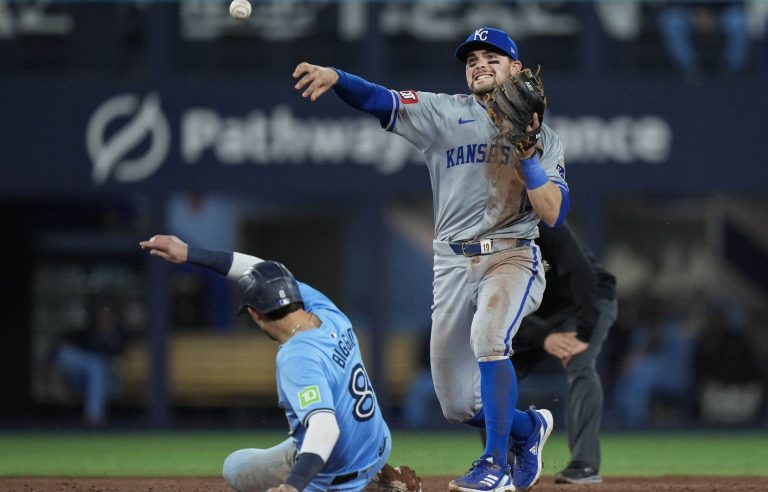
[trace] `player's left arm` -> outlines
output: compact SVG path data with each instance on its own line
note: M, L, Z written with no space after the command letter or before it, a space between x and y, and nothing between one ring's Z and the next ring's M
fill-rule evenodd
M324 467L340 435L340 430L334 414L330 412L316 412L307 419L307 429L301 449L297 456L294 466L285 481L278 487L269 489L268 492L288 492L303 490Z
M284 484L303 490L325 466L339 438L340 431L335 414L335 405L327 377L322 365L313 356L313 346L293 346L278 353L277 363L279 378L278 383L287 399L287 403L301 422L307 429L295 464Z
M568 187L564 178L564 165L563 150L559 140L553 132L548 132L548 136L542 135L542 149L541 153L535 146L519 156L521 172L524 179L529 200L534 210L542 221L549 227L556 227L564 221L570 208L570 199ZM528 130L534 130L540 127L538 115L534 113L534 121Z
M330 412L316 412L307 419L307 429L302 446L297 456L295 465L282 485L292 486L297 490L303 490L324 467L340 436L340 430L335 415Z

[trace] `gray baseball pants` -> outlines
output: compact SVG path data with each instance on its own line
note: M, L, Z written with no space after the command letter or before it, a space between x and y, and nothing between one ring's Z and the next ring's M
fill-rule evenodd
M523 318L537 309L541 301L546 283L539 248L535 244L509 249L486 255L470 257L455 254L446 242L434 241L434 268L432 322L430 349L431 370L437 396L446 419L455 422L464 422L476 414L482 407L478 361L480 357L512 354L512 340Z

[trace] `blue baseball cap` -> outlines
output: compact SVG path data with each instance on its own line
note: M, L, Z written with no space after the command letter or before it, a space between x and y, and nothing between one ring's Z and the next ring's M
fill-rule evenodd
M501 30L489 27L483 27L478 29L468 36L464 43L457 48L455 54L460 62L465 63L469 53L472 51L489 47L499 50L514 60L518 60L518 52L516 44L507 33Z

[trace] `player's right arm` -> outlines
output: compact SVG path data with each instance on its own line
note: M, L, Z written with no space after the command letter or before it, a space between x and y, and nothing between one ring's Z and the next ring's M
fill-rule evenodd
M149 251L150 255L159 257L176 264L191 263L208 268L234 281L238 280L248 269L264 260L257 257L237 252L221 251L207 249L189 245L177 237L169 235L155 235L149 240L140 242L140 247ZM303 301L307 310L314 311L321 309L333 310L340 315L345 316L325 294L302 282L298 282Z
M388 89L380 85L372 83L360 77L335 68L318 66L303 62L294 69L293 77L300 79L295 85L296 90L303 90L302 96L314 101L331 89L349 106L372 115L379 119L384 127L390 122L397 104L394 94Z
M293 77L301 79L295 85L295 89L299 90L303 90L302 97L309 98L313 102L326 92L338 82L340 77L338 72L330 67L326 67L310 64L306 62L302 62L298 64L293 73Z
M290 419L292 436L298 434L298 425L306 428L293 469L283 483L292 486L298 490L303 490L325 467L340 436L340 430L336 416L336 407L329 377L322 363L320 363L316 346L298 341L299 345L289 345L278 353L277 360L278 385L281 396L281 406L292 411L296 420Z
M324 467L339 438L340 430L334 412L317 412L310 415L307 420L307 430L294 466L282 486L284 490L292 490L284 487L290 487L299 491L303 490Z
M315 100L331 88L341 100L351 107L369 114L377 118L382 128L403 137L414 145L419 151L424 152L433 144L439 131L441 118L445 105L451 103L448 96L412 90L402 91L394 91L368 81L360 77L332 67L323 67L303 62L296 67L293 77L300 79L294 87L302 91L302 96Z
M220 251L191 246L175 236L169 235L156 235L148 240L139 242L141 248L148 250L150 255L157 256L169 262L178 264L187 263L193 263L210 269L234 281L238 280L248 269L264 260L257 257L236 252Z

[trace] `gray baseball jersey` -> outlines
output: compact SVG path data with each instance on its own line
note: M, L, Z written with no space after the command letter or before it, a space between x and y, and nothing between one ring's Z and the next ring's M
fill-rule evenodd
M496 150L491 148L491 141L498 131L489 118L484 107L471 95L452 95L410 91L392 92L399 103L387 129L405 138L423 153L432 180L435 227L435 239L443 241L471 240L490 238L519 238L532 239L538 236L537 226L539 219L528 202L525 185L515 172L513 149L508 145ZM543 124L540 141L543 151L539 160L549 178L557 184L566 188L563 151L559 138L549 127Z
M448 420L463 422L475 415L482 407L478 358L511 355L511 341L523 318L538 308L544 291L545 279L538 248L534 243L472 258L455 254L447 242L501 238L536 239L539 219L528 200L527 192L511 145L495 146L491 142L498 132L481 104L472 95L452 95L410 91L391 92L397 103L386 129L406 138L423 153L432 182L435 225L432 324L430 355L434 385L444 414ZM546 126L542 126L540 162L550 180L566 190L563 150L557 135Z

